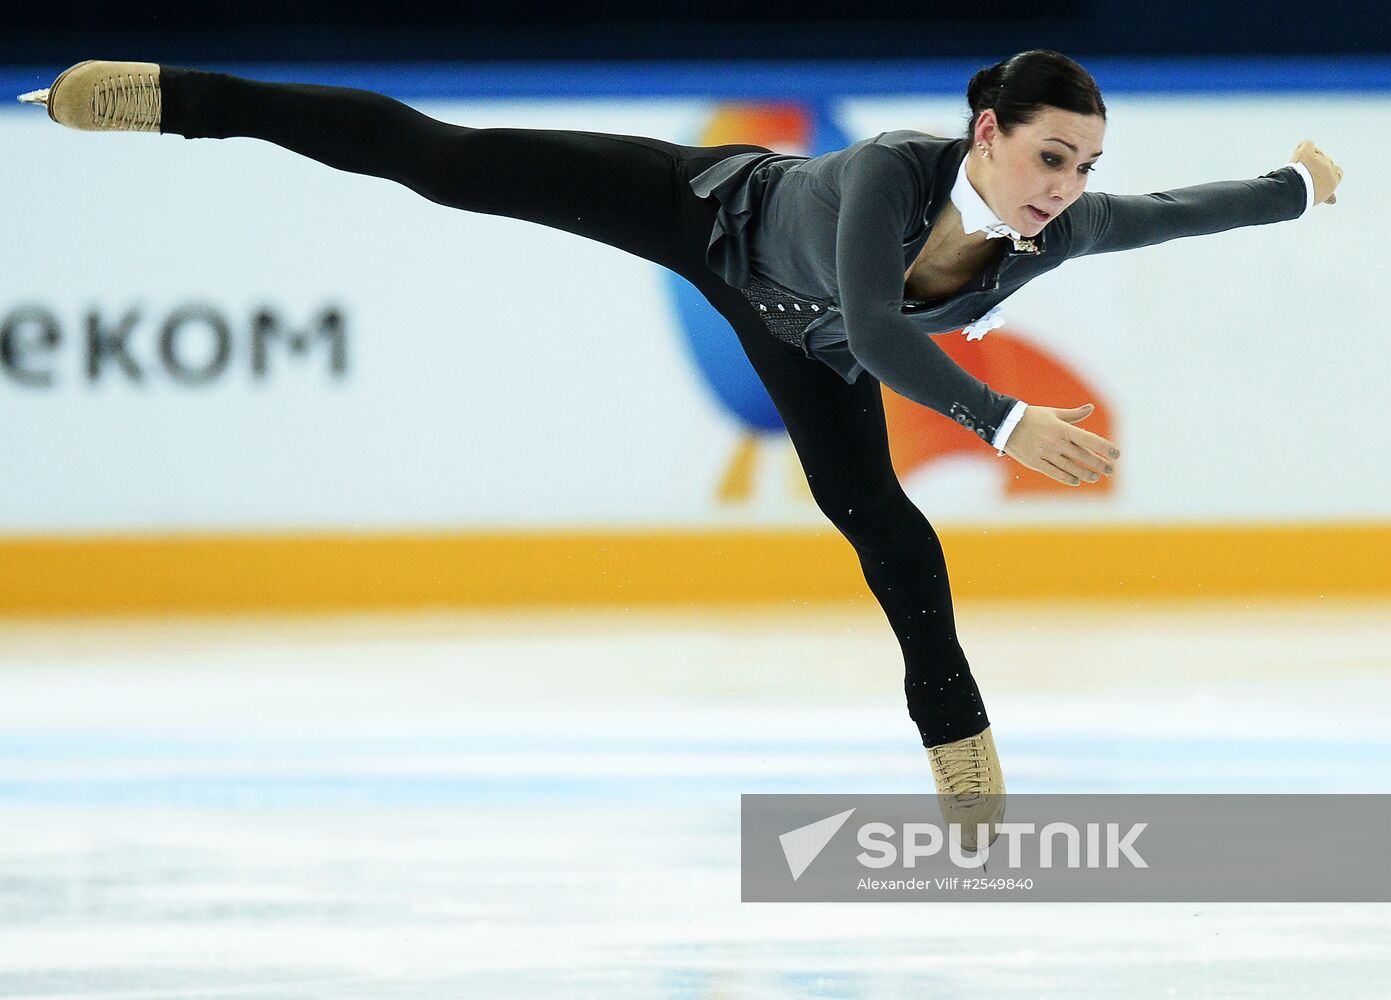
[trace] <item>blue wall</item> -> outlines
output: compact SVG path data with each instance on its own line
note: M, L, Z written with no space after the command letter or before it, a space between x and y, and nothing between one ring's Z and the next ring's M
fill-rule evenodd
M970 75L983 64L973 60L919 60L864 63L757 62L655 63L406 63L277 64L273 63L199 63L198 68L227 70L255 78L362 87L405 99L439 97L479 98L530 97L684 96L745 99L798 97L804 99L913 92L963 94ZM1391 55L1372 58L1248 58L1088 59L1085 63L1105 94L1157 92L1383 91L1391 88ZM0 96L47 86L66 63L42 66L0 67Z
M19 5L8 11L0 42L0 63L70 62L96 54L174 63L244 60L264 61L750 58L904 58L978 56L989 61L1026 48L1051 47L1079 58L1109 55L1331 54L1364 55L1391 51L1391 17L1386 0L1325 0L1319 3L1258 4L1247 0L1168 0L1154 5L1127 0L999 0L970 4L950 0L760 0L755 4L718 0L589 0L581 4L558 4L551 0L478 0L442 5L435 0L298 0L294 3L243 0L236 4L198 3Z

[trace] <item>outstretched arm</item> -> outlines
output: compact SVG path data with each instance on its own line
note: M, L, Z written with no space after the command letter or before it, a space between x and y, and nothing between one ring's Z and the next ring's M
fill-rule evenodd
M1121 251L1161 243L1176 238L1216 233L1239 227L1268 224L1298 218L1315 204L1336 202L1333 192L1344 173L1308 139L1297 147L1291 162L1258 178L1208 183L1147 195L1084 194L1067 212L1075 233L1071 256Z

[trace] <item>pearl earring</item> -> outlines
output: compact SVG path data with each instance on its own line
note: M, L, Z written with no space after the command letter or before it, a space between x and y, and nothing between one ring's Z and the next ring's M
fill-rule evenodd
M982 157L988 158L990 154L984 143L978 143L977 146L981 153Z

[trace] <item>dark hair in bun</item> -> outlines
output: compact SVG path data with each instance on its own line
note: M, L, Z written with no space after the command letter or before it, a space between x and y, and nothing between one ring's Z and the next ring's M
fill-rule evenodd
M1046 106L1082 114L1095 114L1105 118L1105 107L1097 84L1089 72L1070 58L1052 50L1030 50L1016 55L975 73L968 84L967 98L971 114L966 136L972 137L980 113L987 109L994 109L1001 130L1006 133L1030 121Z

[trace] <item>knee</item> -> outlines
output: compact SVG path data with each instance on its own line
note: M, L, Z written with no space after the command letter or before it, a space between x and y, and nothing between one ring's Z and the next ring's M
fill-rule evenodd
M474 211L487 211L487 179L497 173L498 162L488 159L486 131L432 121L423 126L421 139L400 152L404 160L403 182L418 194L445 207Z
M914 524L926 525L926 521L904 493L896 479L889 483L841 485L818 484L814 477L808 477L813 496L820 510L857 549L873 549L890 543L895 539L903 540L904 533L913 530Z

